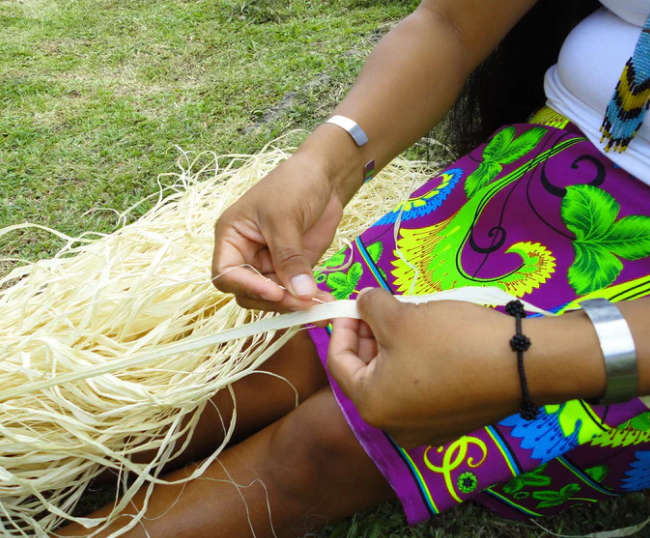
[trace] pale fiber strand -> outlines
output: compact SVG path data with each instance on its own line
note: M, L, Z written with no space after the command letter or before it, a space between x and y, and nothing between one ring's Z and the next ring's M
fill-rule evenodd
M34 228L49 231L67 243L53 259L24 265L0 280L0 342L0 477L0 535L45 537L64 520L75 521L98 532L120 517L131 518L129 524L110 536L119 536L137 525L144 525L144 515L155 484L167 483L159 477L165 464L186 448L201 412L219 390L228 390L235 406L230 424L221 423L225 435L220 446L178 485L201 477L231 439L237 419L232 383L255 370L300 329L297 325L335 317L359 317L353 300L314 307L310 312L277 317L267 314L246 312L211 286L209 273L213 221L223 210L292 152L271 147L257 156L230 156L194 172L201 157L184 153L178 174L159 177L160 190L118 215L118 225L127 223L130 212L150 198L159 198L155 207L139 220L111 234L87 232L77 239L42 226L24 224L0 230L0 236L16 230ZM329 255L346 245L433 173L422 163L397 159L355 198L348 208ZM70 515L88 485L105 467L116 471L121 499L105 519L74 518ZM407 302L423 303L432 300L460 300L500 306L512 297L496 289L465 288L432 296L399 298ZM119 516L142 487L146 492L144 506L136 516ZM130 456L147 449L156 452L149 464L133 464ZM640 529L642 525L588 536L625 536ZM161 178L174 176L174 186L162 187ZM275 340L277 330L289 329ZM527 304L528 310L547 313ZM127 473L137 478L127 483Z
M342 317L361 319L354 299L316 305L309 310L265 319L226 330L214 335L197 338L189 337L167 346L166 353L170 355L183 355L232 341L245 339L263 334ZM106 375L128 368L141 367L160 360L160 352L155 350L150 352L142 352L129 355L121 359L76 371L68 374L18 387L0 392L0 400L5 400L49 388ZM436 301L450 300L470 302L482 305L504 306L514 297L496 288L483 288L465 287L428 295L412 296L397 296L396 299L404 303L421 304ZM214 386L218 389L231 384L247 374L243 372ZM528 311L547 315L554 315L522 300Z
M156 200L155 207L136 221L109 234L86 233L77 239L42 226L18 225L0 230L1 235L31 228L46 229L66 243L52 259L21 265L0 280L0 530L0 536L45 536L65 520L75 521L98 532L112 522L129 503L137 490L160 483L163 465L182 450L181 439L194 431L200 412L219 390L229 390L232 383L255 370L300 329L294 326L279 336L276 329L226 340L211 338L247 324L274 318L271 314L244 311L212 286L210 272L214 220L233 202L293 152L270 144L258 156L237 155L206 161L206 155L183 154L178 173L160 176L160 190L147 198ZM425 163L397 159L361 191L349 205L329 255L339 250L407 196L413 179L418 187L433 173ZM70 516L89 483L107 467L118 475L121 499L107 519L98 520ZM231 439L235 418L225 428L223 443L182 482L200 477ZM134 464L131 456L146 449L156 453L150 464ZM118 216L117 224L124 224L142 201ZM143 511L126 528L140 524Z

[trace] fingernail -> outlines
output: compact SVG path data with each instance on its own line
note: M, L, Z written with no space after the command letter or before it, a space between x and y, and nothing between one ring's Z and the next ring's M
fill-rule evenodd
M365 288L364 288L359 292L358 297L359 297L366 292L371 290L375 288L371 287L367 287Z
M313 279L309 275L303 274L295 277L291 279L290 284L292 295L305 297L314 295L315 285Z

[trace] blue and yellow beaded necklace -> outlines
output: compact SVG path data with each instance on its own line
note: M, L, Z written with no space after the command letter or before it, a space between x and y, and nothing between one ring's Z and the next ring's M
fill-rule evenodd
M601 142L606 142L605 152L611 149L620 153L625 151L640 129L650 104L650 16L644 26L632 56L627 62L608 106L604 120L600 130L602 134Z

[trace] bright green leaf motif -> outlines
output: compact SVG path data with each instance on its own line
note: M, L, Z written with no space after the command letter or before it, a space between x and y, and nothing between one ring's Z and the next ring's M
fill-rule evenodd
M475 171L466 178L465 189L468 198L472 197L501 173L503 166L513 163L533 150L543 138L547 131L541 127L532 128L515 138L516 132L515 127L511 126L500 131L492 138L483 151L483 160Z
M341 300L347 299L354 293L363 273L363 268L361 263L357 262L352 264L347 273L341 272L337 272L327 275L327 285L332 290L332 294L336 299Z
M574 185L567 188L567 193L562 202L561 214L566 227L577 236L573 243L575 258L568 272L568 280L576 292L581 295L593 292L605 288L614 282L624 266L619 259L636 260L650 255L650 216L632 215L616 220L621 207L610 194L599 188L589 185Z

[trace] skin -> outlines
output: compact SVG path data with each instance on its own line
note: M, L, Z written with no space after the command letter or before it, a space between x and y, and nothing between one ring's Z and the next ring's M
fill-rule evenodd
M374 157L378 170L442 119L459 94L465 80L536 0L424 0L418 9L379 42L352 89L333 113L350 117L363 127L371 141L359 149L345 131L329 124L318 127L291 158L268 175L222 215L216 224L213 274L217 288L235 295L240 306L281 312L311 307L318 296L311 270L331 242L343 210L363 181L363 165ZM179 486L156 486L149 501L146 520L124 537L299 537L393 497L391 489L355 439L332 395L311 341L303 333L264 367L283 376L298 387L303 403L294 410L285 384L267 376L251 376L233 386L239 400L237 435L240 442L224 452L201 479ZM517 411L521 396L513 354L506 345L513 333L513 319L475 305L448 303L421 306L403 305L377 290L358 298L364 321L336 320L328 362L331 371L367 421L390 432L403 446L443 442ZM593 330L582 314L570 314L557 319L524 321L524 331L533 341L546 343L527 352L527 369L534 401L540 404L601 395L604 385L603 365ZM191 469L182 465L210 454L222 436L204 416L186 454L170 465L169 480L183 479ZM643 328L648 321L646 300L622 306L640 350L641 390L650 393L650 344ZM60 531L60 536L84 536L90 532L73 524ZM214 402L226 417L233 410L219 394ZM106 536L131 521L125 516L100 536ZM143 505L142 492L134 501L135 509ZM104 516L110 506L93 515Z
M384 290L363 290L357 304L363 320L335 319L328 360L329 371L353 402L366 422L389 433L397 443L407 448L423 445L438 446L483 426L494 423L517 412L521 404L521 386L516 367L516 355L508 345L514 331L514 318L484 307L460 302L442 302L419 305L402 304ZM597 336L589 319L581 310L555 318L535 318L522 320L522 330L533 344L525 355L525 367L532 401L538 405L557 404L578 398L587 399L602 397L605 390L605 370ZM647 298L620 305L620 310L628 321L636 344L639 364L639 394L650 394L650 340L646 329L650 302Z
M235 294L240 305L248 308L281 311L309 308L316 293L312 269L332 241L344 207L362 184L364 164L374 158L378 170L424 135L443 118L458 96L468 76L536 1L532 0L424 0L415 12L404 20L381 41L369 57L351 91L332 113L352 118L365 130L370 141L359 149L344 129L328 124L321 125L311 134L294 155L252 188L220 217L215 228L215 244L212 270L216 286L222 291ZM241 265L250 265L265 277L248 269Z

